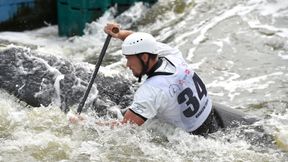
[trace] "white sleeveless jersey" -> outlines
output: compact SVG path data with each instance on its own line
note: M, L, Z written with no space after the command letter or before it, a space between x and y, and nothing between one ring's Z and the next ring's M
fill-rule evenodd
M201 80L196 73L189 69L187 65L180 52L172 51L176 50L170 47L163 44L160 44L162 51L165 51L165 57L175 65L176 69L173 75L157 75L147 79L139 88L135 93L133 102L131 106L131 110L140 115L144 117L149 119L155 117L182 128L189 132L193 131L200 127L206 119L211 111L212 106L212 102L207 93L205 86ZM168 51L176 52L171 55L167 54ZM161 57L161 52L159 54ZM165 62L165 59L162 60Z

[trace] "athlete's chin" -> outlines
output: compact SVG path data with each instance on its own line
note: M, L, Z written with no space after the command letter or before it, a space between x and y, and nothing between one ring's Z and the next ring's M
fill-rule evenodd
M134 73L133 71L133 75L136 77L140 77L140 74L138 73Z
M140 74L132 74L136 77L140 77Z
M139 70L134 70L130 68L130 69L132 73L135 77L140 77L140 72L137 71Z

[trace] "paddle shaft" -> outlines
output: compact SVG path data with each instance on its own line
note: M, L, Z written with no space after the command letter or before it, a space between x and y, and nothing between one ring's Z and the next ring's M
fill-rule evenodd
M82 99L78 106L77 112L80 116L80 114L86 101L93 84L98 72L102 61L106 52L108 46L111 39L111 35L108 34L107 36L104 44L99 57L97 62L95 66L95 69L91 78L89 82L88 86ZM111 30L115 33L118 33L119 31L119 29L117 28Z

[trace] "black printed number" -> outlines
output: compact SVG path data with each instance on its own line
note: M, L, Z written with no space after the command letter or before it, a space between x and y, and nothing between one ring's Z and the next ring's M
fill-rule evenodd
M199 101L196 96L193 95L193 91L189 88L185 88L178 96L177 99L179 104L186 103L187 107L183 112L184 116L187 117L191 117L196 114L199 109L200 106ZM201 100L204 95L207 96L207 91L204 84L197 74L195 73L193 77L193 81L195 85L198 95L199 99Z
M178 103L181 104L185 102L186 102L187 107L188 108L184 110L183 113L185 117L190 117L192 116L198 111L199 107L199 102L195 96L193 96L193 93L191 89L189 88L187 88L183 90L178 96Z
M194 84L195 84L199 99L201 100L204 95L207 96L207 91L204 84L198 75L195 73L193 77Z

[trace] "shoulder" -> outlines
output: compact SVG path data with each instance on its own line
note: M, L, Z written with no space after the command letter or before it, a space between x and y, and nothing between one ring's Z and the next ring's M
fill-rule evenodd
M160 43L162 42L157 42L157 51L156 51L159 56L161 57L165 57L169 59L170 60L179 59L184 60L184 59L181 52L178 48L174 48L168 45L169 44Z
M163 53L167 53L168 52L170 54L181 54L180 50L178 48L172 47L170 45L159 42L157 42L157 53L159 54Z
M146 81L137 89L137 90L135 94L136 95L145 96L149 96L156 95L161 92L161 88L154 86L150 84Z
M134 96L134 98L130 109L134 112L148 119L153 117L156 115L157 115L158 110L165 101L166 101L162 91L160 88L146 84L142 84L137 90Z
M140 86L134 95L134 101L141 102L149 103L152 104L165 102L167 99L167 94L166 94L164 89L163 88L160 84L150 84L146 83L141 86Z

